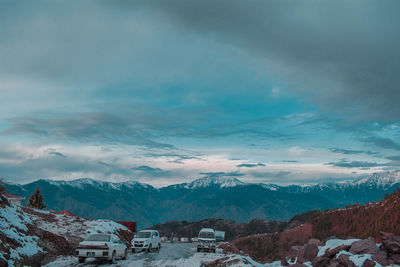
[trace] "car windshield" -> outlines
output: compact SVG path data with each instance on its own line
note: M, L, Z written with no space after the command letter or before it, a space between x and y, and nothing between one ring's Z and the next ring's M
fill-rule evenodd
M213 232L200 232L199 234L199 238L213 238L211 239L215 238L215 236Z
M94 241L109 242L110 240L110 236L108 235L102 235L98 234L96 235L92 235L87 238L86 241Z
M136 237L139 238L150 238L151 232L139 232Z

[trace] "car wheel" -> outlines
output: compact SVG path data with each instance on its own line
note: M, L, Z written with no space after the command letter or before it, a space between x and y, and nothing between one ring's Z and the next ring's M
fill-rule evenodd
M215 253L216 253L216 249L213 249L212 252Z
M159 242L157 249L157 251L160 251L161 245Z
M136 251L133 247L132 249L132 253L135 253Z
M200 248L197 248L197 252L200 252Z
M86 258L81 257L78 259L79 263L84 263L86 259Z
M149 254L152 250L152 245L150 244L148 249L147 251Z
M111 259L108 261L112 264L116 263L115 262L116 257L116 253L117 252L113 251Z

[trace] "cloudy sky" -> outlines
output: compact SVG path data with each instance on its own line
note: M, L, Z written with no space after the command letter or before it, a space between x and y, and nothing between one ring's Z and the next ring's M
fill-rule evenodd
M221 1L217 0L189 1L164 0L160 1L0 1L0 176L10 182L23 183L38 179L72 179L84 177L113 181L135 180L158 186L188 181L207 175L217 174L236 177L244 181L286 184L342 180L373 172L397 169L400 163L400 32L399 1L339 0L275 0Z

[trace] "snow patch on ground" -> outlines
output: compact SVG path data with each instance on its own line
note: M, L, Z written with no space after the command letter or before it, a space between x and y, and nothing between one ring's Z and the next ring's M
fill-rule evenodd
M10 205L0 209L0 232L5 236L10 239L14 240L18 245L14 249L10 247L10 254L9 252L10 259L16 260L20 259L24 256L32 256L40 252L43 252L42 248L39 247L37 242L40 237L27 235L26 233L28 230L27 224L32 224L32 219L17 206L12 203ZM9 260L8 263L11 267L14 265L12 260ZM4 252L0 252L0 257L4 259Z
M51 215L54 216L54 221L50 221L42 220L39 216L31 215L33 216L38 228L58 235L63 236L69 240L73 235L74 237L78 236L84 239L90 235L100 233L114 233L118 230L128 230L125 226L109 220L95 220L91 221L82 219L78 217L65 215L53 214ZM40 213L46 214L48 212L40 211Z
M317 256L321 256L325 254L325 252L329 249L333 249L342 245L350 245L355 242L361 240L359 239L345 239L347 240L339 239L329 239L331 240L327 240L325 245L324 246L320 246L318 247L319 249Z

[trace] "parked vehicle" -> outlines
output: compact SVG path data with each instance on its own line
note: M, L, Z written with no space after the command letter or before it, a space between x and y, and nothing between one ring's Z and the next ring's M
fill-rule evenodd
M144 231L139 231L132 241L132 250L133 252L146 250L145 251L149 252L155 249L159 251L161 247L161 242L159 232L156 230L142 230Z
M198 237L198 241L197 252L200 252L201 250L210 251L215 253L216 251L216 240L215 233L214 229L208 228L203 228L199 233Z
M107 260L111 263L115 263L116 259L119 258L126 259L127 255L127 247L116 235L112 234L95 234L90 236L84 241L80 242L76 250L76 255L78 258L80 263L84 263L87 258L96 258L100 259Z

